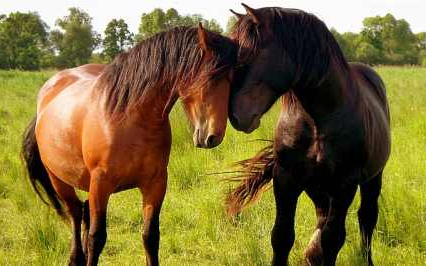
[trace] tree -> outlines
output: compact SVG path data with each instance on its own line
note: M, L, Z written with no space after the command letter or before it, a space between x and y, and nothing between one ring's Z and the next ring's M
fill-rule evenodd
M80 9L76 8L69 8L70 15L56 21L56 25L62 30L55 30L51 32L51 36L50 38L54 46L55 50L59 53L57 62L57 66L61 68L68 67L72 67L88 63L92 53L100 43L100 35L94 31L91 23L92 19L87 13Z
M382 55L381 51L371 44L366 42L361 42L357 48L355 53L357 60L368 64L375 65L377 64L382 63Z
M235 25L237 22L237 18L235 16L231 16L228 20L226 26L226 28L225 35L229 36L233 30Z
M170 25L166 21L166 17L164 12L161 8L157 8L152 11L153 12L147 13L143 13L142 17L141 18L141 22L139 28L138 40L147 38L157 33L168 29Z
M426 32L421 32L417 34L416 34L418 46L420 50L426 50Z
M426 32L421 32L417 34L416 35L418 46L419 52L418 59L418 63L423 66L426 67Z
M211 19L210 21L204 20L203 26L208 29L215 32L220 33L224 32L223 31L223 30L219 24L215 19Z
M355 53L357 40L357 34L349 32L348 32L341 34L337 32L334 28L330 28L332 29L330 30L338 43L345 57L348 61L355 61L356 59Z
M103 45L103 51L102 55L106 58L106 60L110 61L118 54L124 51L130 47L133 43L133 34L128 30L128 26L122 18L118 20L114 19L108 23L104 33L106 33L102 43Z
M28 70L35 70L40 68L41 63L44 53L48 53L48 27L46 23L42 21L38 14L33 12L26 13L14 12L16 13L11 13L7 16L3 15L0 16L0 68L12 69L17 68Z
M363 22L364 27L361 33L361 42L365 42L375 47L379 51L381 59L380 58L379 63L386 64L416 64L418 60L418 54L417 39L415 35L413 34L407 21L403 19L397 20L392 14L388 14L383 17L378 16L365 18Z
M137 41L148 38L155 34L160 32L169 30L174 27L179 26L196 26L200 21L205 28L217 32L222 33L223 31L217 21L213 19L209 21L203 18L202 15L197 14L181 16L176 9L171 8L165 12L160 8L155 8L152 12L148 13L143 13L141 18L141 22L139 26L139 32L136 36Z

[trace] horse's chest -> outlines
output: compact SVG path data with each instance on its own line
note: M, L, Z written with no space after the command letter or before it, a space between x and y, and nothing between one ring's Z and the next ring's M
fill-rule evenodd
M108 145L95 151L101 159L96 163L106 166L106 170L110 176L116 177L114 182L119 188L143 185L160 172L164 171L167 166L170 150L171 143L170 132L170 128L166 125L163 129L157 132L152 132L150 129L130 126L129 127L123 126L110 130L114 133L106 140Z

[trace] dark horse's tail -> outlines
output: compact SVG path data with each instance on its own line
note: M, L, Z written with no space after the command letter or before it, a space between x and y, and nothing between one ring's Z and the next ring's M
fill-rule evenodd
M272 173L274 164L273 149L273 143L260 151L252 158L241 161L236 164L240 167L240 171L237 171L238 175L225 179L232 181L241 181L240 185L228 193L226 200L227 212L229 216L234 216L241 212L243 208L244 208L251 203L256 201L264 191L270 187L269 184L272 178Z
M54 189L51 182L46 169L42 163L36 139L35 132L36 118L34 118L28 126L24 133L22 143L22 148L21 153L27 169L29 178L32 186L34 190L43 202L49 205L43 196L40 190L40 186L43 188L44 192L47 196L51 204L55 210L61 217L65 218L65 213L62 201L59 196Z

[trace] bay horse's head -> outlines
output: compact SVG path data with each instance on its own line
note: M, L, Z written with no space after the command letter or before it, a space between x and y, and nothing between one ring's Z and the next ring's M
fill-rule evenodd
M200 66L195 77L189 86L183 86L178 89L178 93L183 103L184 109L190 121L194 128L193 139L195 146L205 148L213 148L221 143L225 134L229 105L230 85L232 80L233 70L236 61L237 51L236 44L231 40L216 33L205 30L200 24L198 27L198 47L202 52L202 58L200 62Z
M246 10L246 14L239 14L230 10L237 16L238 20L231 34L231 38L238 44L239 48L237 64L232 85L229 117L234 128L248 133L254 130L259 126L261 116L268 111L275 101L287 91L296 87L317 85L324 73L322 71L326 69L328 57L323 55L323 50L328 49L326 42L329 42L329 37L325 34L328 30L324 24L313 15L299 10L270 7L254 9L242 4Z

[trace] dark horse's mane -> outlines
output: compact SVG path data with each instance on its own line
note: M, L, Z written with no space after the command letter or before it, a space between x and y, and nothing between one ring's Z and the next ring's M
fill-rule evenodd
M347 62L337 42L332 34L324 23L314 15L297 9L289 9L276 7L256 9L256 13L263 17L267 17L271 19L273 42L277 43L279 47L283 48L281 52L289 56L296 67L296 75L293 87L299 87L316 86L320 85L329 72L332 60L339 64L343 70L348 71L349 67ZM257 55L261 45L259 31L256 25L249 16L245 16L237 22L231 35L231 39L238 39L240 49L238 57L238 63L242 65L250 63L253 58Z
M213 32L207 31L209 45L212 51L212 57L207 64L202 65L204 52L200 47L196 27L177 27L168 31L159 33L139 43L129 51L122 53L115 57L114 61L106 67L99 80L102 84L97 88L106 96L106 112L112 116L124 113L138 105L146 96L149 89L161 89L169 97L176 97L176 90L190 85L197 77L197 84L217 78L234 66L236 59L236 45L229 39Z

